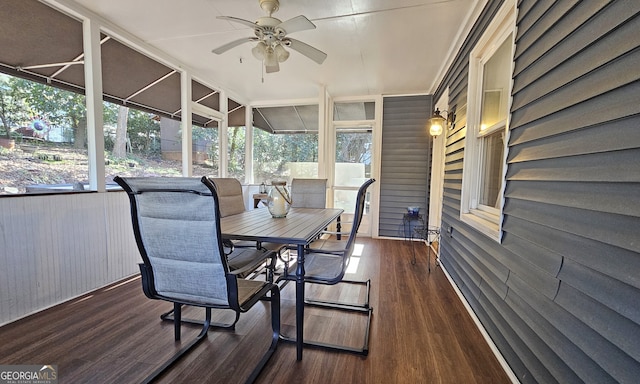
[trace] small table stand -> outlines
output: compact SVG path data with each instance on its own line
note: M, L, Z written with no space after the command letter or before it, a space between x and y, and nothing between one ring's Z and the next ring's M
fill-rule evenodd
M416 213L416 214L405 213L403 216L403 235L405 240L413 240L414 236L413 235L413 229L411 225L412 222L417 221L419 227L424 227L425 223L423 218L423 214Z
M253 194L254 206L254 208L258 208L260 202L263 201L263 203L266 207L266 202L265 202L268 198L268 194L266 193L255 193L257 194Z
M414 228L414 232L417 238L419 238L426 242L427 246L428 271L430 272L430 258L431 244L435 241L439 241L440 231L440 227L430 227L426 225ZM412 247L413 257L412 264L415 264L416 260L415 250L412 242ZM437 261L437 254L436 257L436 266L438 266ZM439 242L437 246L440 246Z

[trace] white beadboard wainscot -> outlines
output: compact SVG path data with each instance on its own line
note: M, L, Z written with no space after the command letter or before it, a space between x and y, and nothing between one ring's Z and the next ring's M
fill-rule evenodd
M140 260L132 229L128 199L124 192L84 193L32 196L0 197L0 326L73 298L137 273Z

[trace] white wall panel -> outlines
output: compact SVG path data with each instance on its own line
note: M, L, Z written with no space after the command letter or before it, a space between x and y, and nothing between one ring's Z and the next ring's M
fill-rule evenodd
M136 273L140 259L132 232L128 201L125 194L120 192L13 197L0 197L0 325L4 324L83 294L95 289Z

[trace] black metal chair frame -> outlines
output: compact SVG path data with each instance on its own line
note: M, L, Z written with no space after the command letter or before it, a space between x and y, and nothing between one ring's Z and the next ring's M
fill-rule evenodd
M318 306L355 311L367 312L370 308L370 288L371 284L370 279L364 280L343 279L340 283L344 283L365 286L365 297L363 303L354 303L335 301L329 301L313 299L306 299L306 304L314 306ZM350 241L355 241L362 219L364 212L365 198L367 189L376 179L370 179L360 187L356 201L356 208L354 212L354 221L347 241L345 241L345 249ZM331 253L339 255L345 250L336 251L320 249L313 249L313 242L308 248L308 252L314 252ZM338 242L341 240L339 236L340 232L336 233Z
M148 376L144 379L143 383L150 383L154 381L206 338L210 327L215 326L211 323L212 313L212 308L233 310L236 314L236 321L230 325L222 326L226 328L233 328L241 313L246 312L263 297L270 293L272 333L272 340L268 349L244 383L253 383L277 348L280 337L280 290L277 284L264 281L263 286L242 303L239 302L239 280L237 276L230 272L223 250L217 194L211 182L204 177L200 180L209 190L209 194L194 190L174 189L154 189L133 191L125 179L117 176L113 179L127 192L130 201L132 221L136 242L143 261L139 266L141 274L143 292L149 299L163 300L173 302L173 310L162 316L166 318L169 313L173 313L174 331L174 339L178 342L181 338L181 323L186 322L182 317L182 306L187 305L205 308L205 320L197 323L202 325L202 329L198 335ZM193 301L178 300L159 294L155 288L153 268L141 235L137 203L135 196L146 192L191 193L210 197L215 205L216 227L222 265L225 271L228 300L228 305L207 305Z
M356 205L354 215L354 222L344 249L340 251L328 252L307 248L307 254L312 253L332 254L345 260L341 274L337 278L329 280L321 279L317 279L312 276L305 275L305 283L311 283L327 285L333 285L341 283L364 285L366 290L365 303L350 303L310 299L305 298L305 305L365 313L367 317L363 346L361 348L357 348L341 345L324 343L313 341L304 341L304 345L312 347L316 347L336 351L343 351L365 356L368 355L369 350L368 346L369 342L370 326L373 309L370 305L370 291L371 283L369 278L365 281L345 279L343 278L346 270L348 260L353 252L357 232L363 216L367 189L376 179L369 179L359 188L356 200ZM292 281L297 277L285 270L285 274L281 275L276 283L282 281L281 290L290 281ZM295 342L295 338L289 337L285 335L281 335L281 339L290 342ZM295 264L289 268L295 269Z

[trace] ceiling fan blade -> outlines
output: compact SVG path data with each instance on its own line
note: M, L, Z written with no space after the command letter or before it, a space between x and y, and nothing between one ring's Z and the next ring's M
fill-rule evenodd
M217 19L226 20L242 24L251 28L254 29L259 28L257 29L262 29L264 28L258 25L254 22L247 20L231 16L218 16Z
M292 49L297 51L302 54L319 64L323 63L327 56L327 54L309 45L298 40L287 37L284 41L286 41L287 45Z
M221 46L212 50L213 53L217 54L221 54L235 47L244 43L253 41L257 41L258 39L254 37L247 37L241 39L235 40Z
M276 60L275 65L271 66L265 66L265 69L266 73L272 73L277 72L280 70L278 62Z
M314 29L317 27L313 23L304 16L301 15L283 22L276 26L276 27L284 30L288 34L300 31Z

